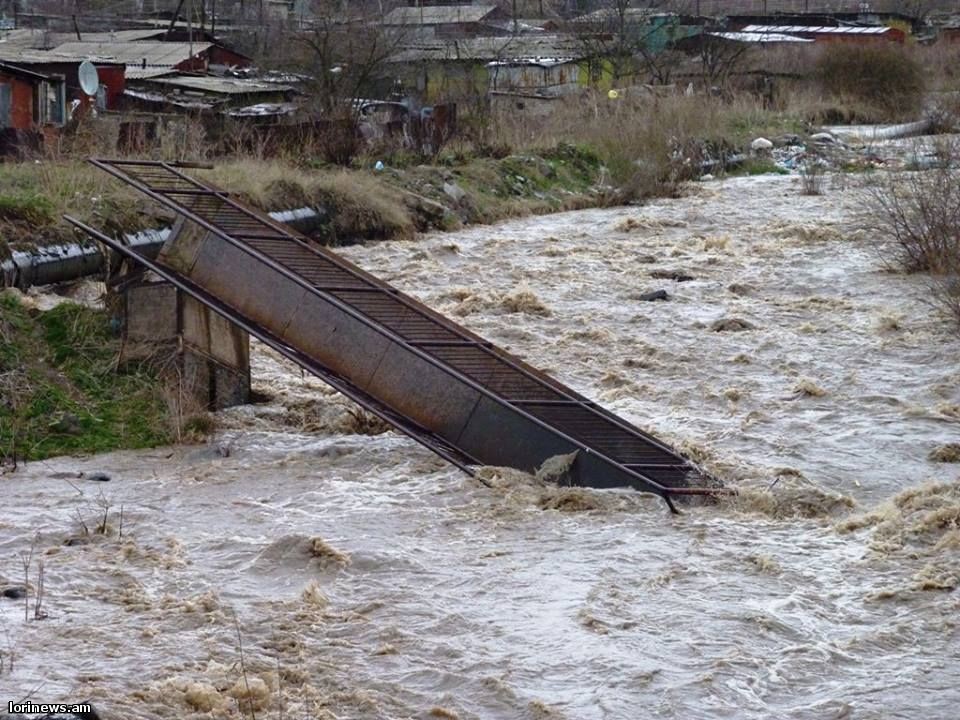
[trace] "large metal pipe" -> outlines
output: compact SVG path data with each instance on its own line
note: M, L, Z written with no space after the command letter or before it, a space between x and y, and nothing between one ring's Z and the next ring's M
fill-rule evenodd
M72 281L102 272L104 268L104 258L100 244L71 243L38 248L30 251L14 251L9 258L0 263L0 287L16 287L24 291L31 287ZM274 219L297 228L301 232L308 234L327 222L328 216L324 208L303 207L289 210L271 212L270 216ZM155 258L171 232L170 228L144 230L140 232L124 236L124 241L138 253L150 258ZM109 261L112 266L120 262L119 253L111 251Z
M98 244L68 244L43 247L30 251L14 251L9 259L0 263L0 276L4 287L16 287L24 291L32 286L45 285L73 280L101 272L104 266L104 256ZM124 237L125 242L151 257L155 257L171 231L168 227L157 230L147 230ZM116 253L111 253L111 262L118 262L120 256Z

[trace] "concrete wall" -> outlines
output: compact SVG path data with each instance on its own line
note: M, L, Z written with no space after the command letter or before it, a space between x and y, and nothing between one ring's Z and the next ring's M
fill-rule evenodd
M202 406L218 409L248 402L250 393L249 338L246 333L166 282L138 282L127 287L119 304L122 310L123 340L120 362L155 361L181 383L181 387Z

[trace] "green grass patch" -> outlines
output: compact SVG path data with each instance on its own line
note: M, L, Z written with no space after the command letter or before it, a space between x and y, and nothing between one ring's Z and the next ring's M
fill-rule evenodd
M0 297L0 414L0 459L9 461L15 458L30 460L65 454L104 452L124 448L153 447L173 440L161 382L144 366L131 366L118 373L115 364L120 342L112 336L106 313L66 302L47 312L28 310L11 294Z
M55 219L55 206L51 201L40 195L32 194L24 195L0 195L0 219L15 222L20 222L35 226L51 224Z
M771 158L755 157L748 157L742 164L726 173L730 176L751 176L769 174L777 174L784 175L789 174L789 171L779 166Z

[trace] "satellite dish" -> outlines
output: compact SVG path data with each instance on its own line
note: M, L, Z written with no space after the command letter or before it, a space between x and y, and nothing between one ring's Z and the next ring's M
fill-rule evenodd
M80 64L78 74L79 84L83 92L89 96L96 96L100 84L97 69L89 60L85 60Z

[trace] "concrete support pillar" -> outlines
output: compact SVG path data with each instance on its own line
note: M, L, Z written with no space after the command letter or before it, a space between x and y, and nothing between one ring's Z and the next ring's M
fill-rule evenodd
M126 286L119 296L118 306L123 338L120 362L148 361L157 363L158 369L177 380L181 395L189 397L199 407L214 410L248 402L250 394L249 337L247 333L168 283L141 281Z

